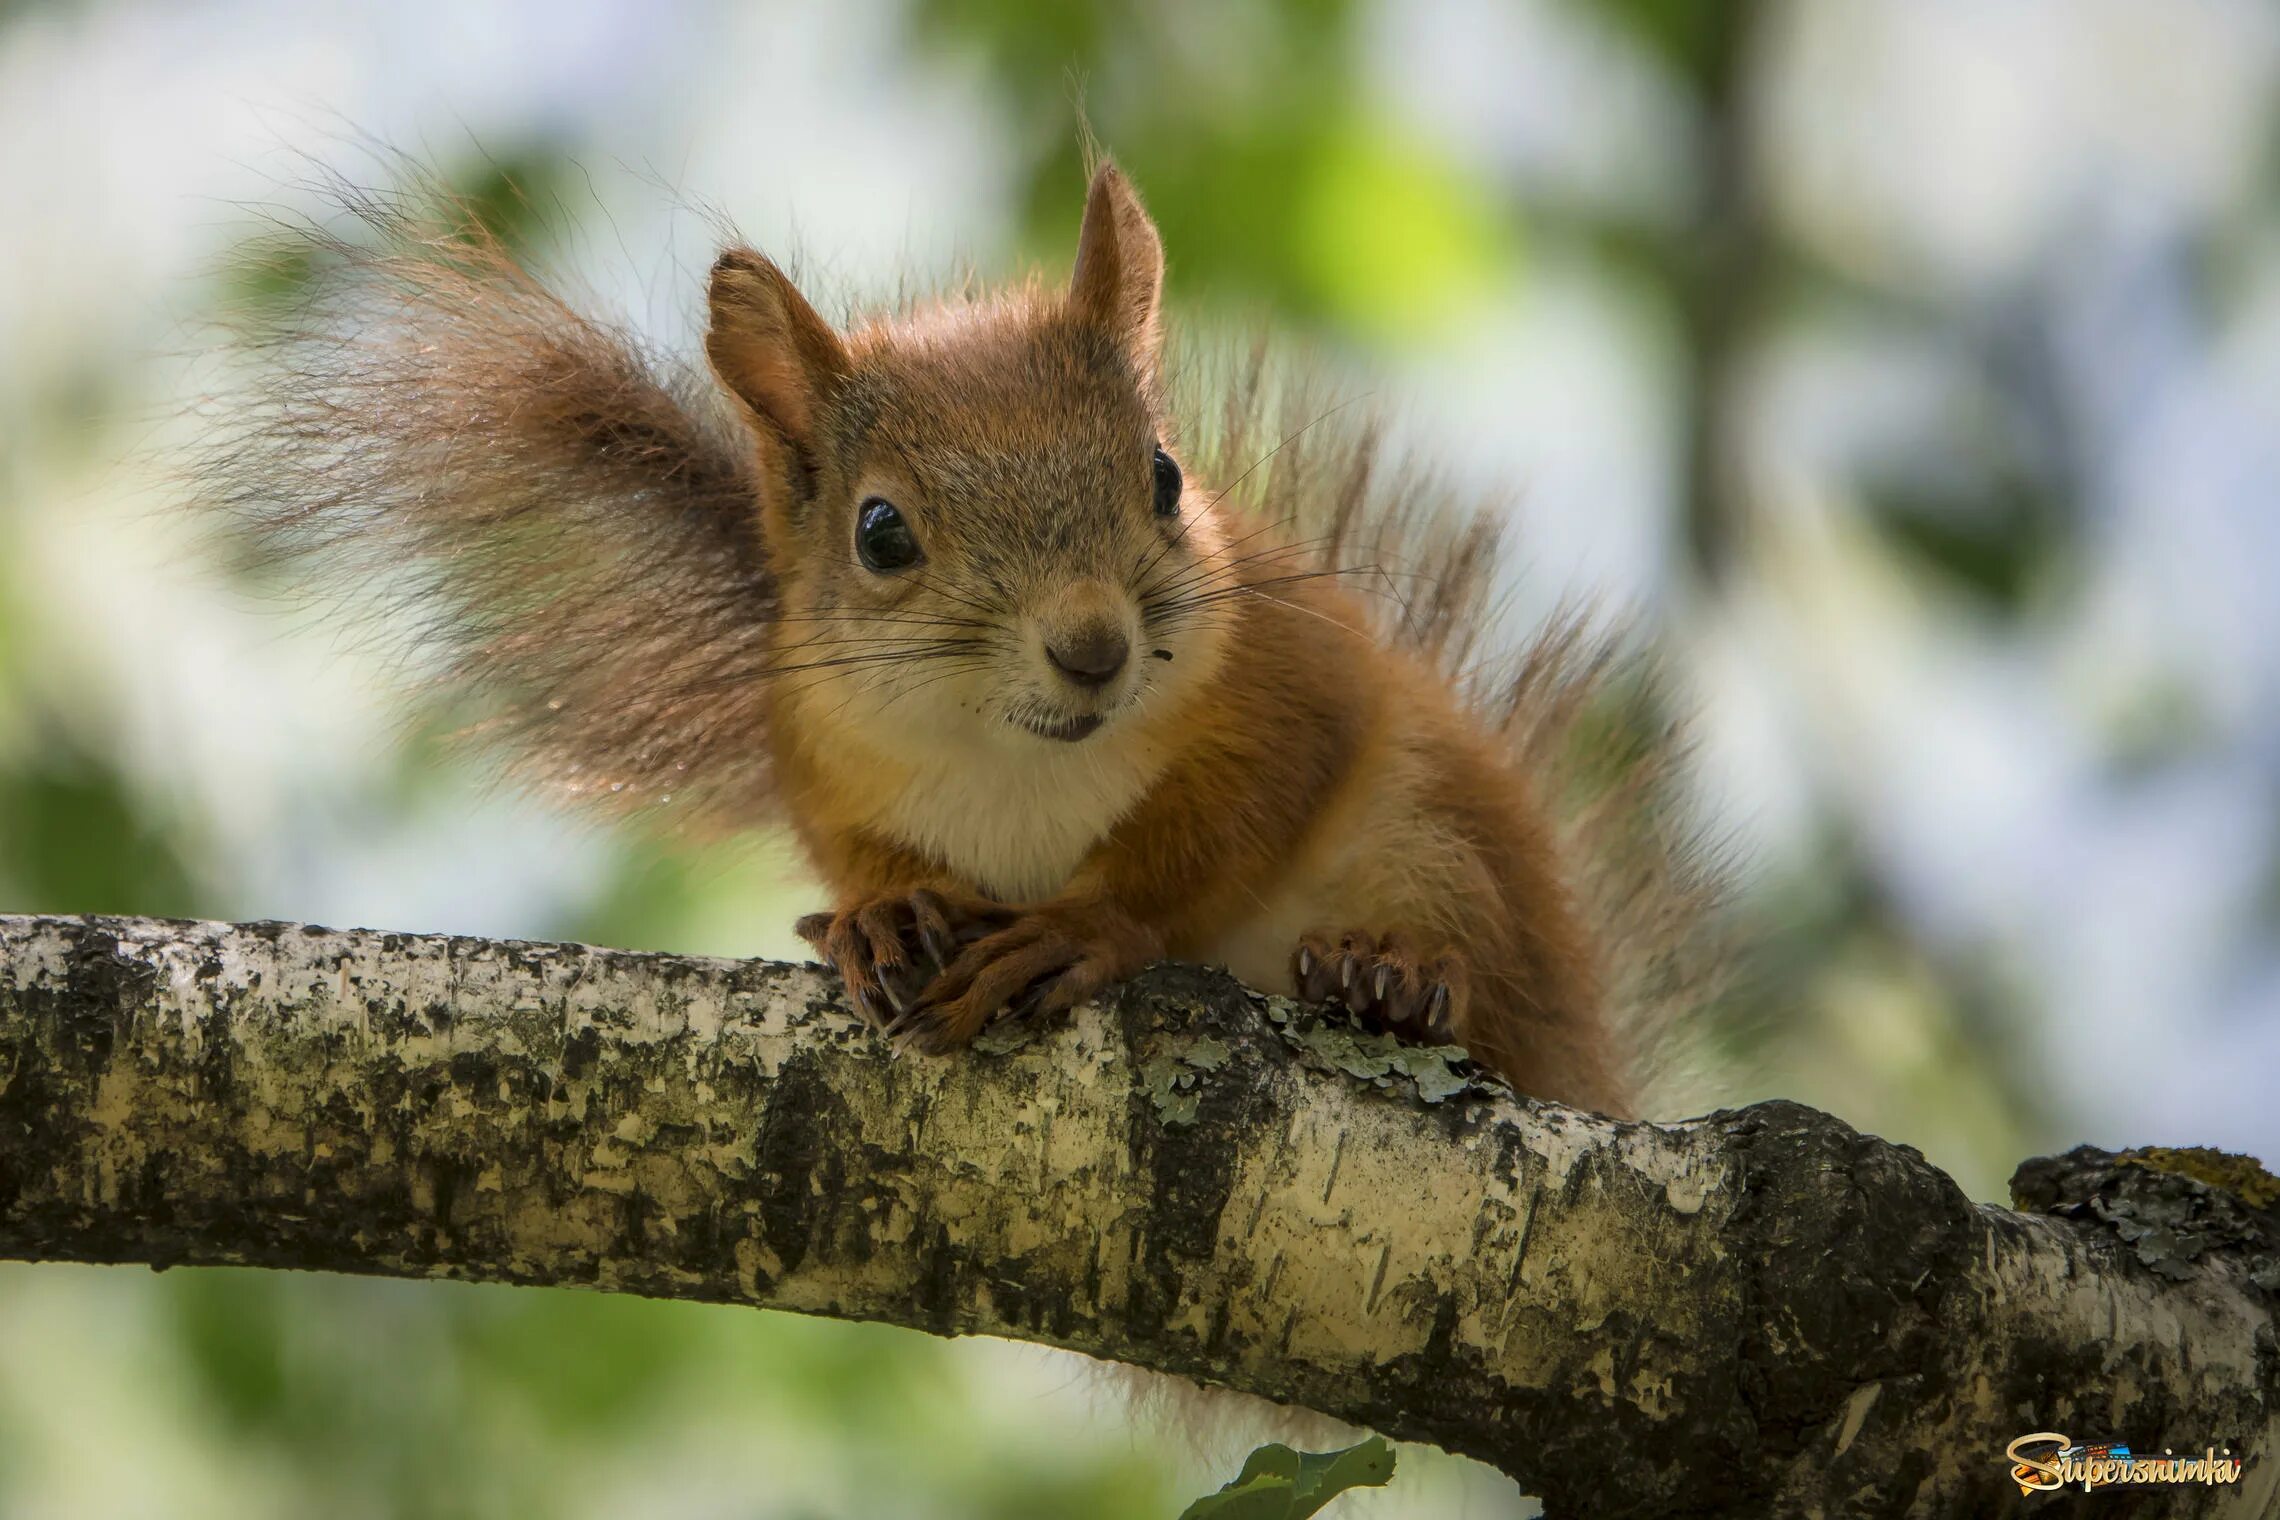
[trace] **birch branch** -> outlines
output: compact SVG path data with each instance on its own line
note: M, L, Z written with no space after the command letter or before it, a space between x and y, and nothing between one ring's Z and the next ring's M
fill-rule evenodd
M2187 1512L2262 1514L2280 1503L2280 1225L2251 1168L2238 1190L2084 1152L2022 1171L2022 1188L2079 1219L1977 1206L1913 1151L1780 1101L1674 1124L1619 1123L1517 1098L1439 1053L1385 1048L1207 970L1162 965L1053 1028L1001 1032L959 1058L892 1057L816 967L273 924L0 917L0 1257L104 1262L215 1263L590 1287L1032 1340L1246 1391L1478 1457L1512 1474L1556 1516L1976 1513L2016 1497L2003 1448L2033 1430L2247 1458L2238 1483L2170 1493Z

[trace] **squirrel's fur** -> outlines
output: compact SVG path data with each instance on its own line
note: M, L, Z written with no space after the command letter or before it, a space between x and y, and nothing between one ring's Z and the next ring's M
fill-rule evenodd
M803 925L871 1015L927 1045L957 1044L1006 1005L1062 1008L1159 955L1222 960L1262 986L1343 997L1363 1019L1414 1038L1455 1038L1524 1091L1623 1113L1638 1105L1652 1027L1706 996L1718 967L1717 882L1683 817L1673 765L1684 746L1627 642L1564 616L1504 656L1483 647L1499 558L1497 524L1388 460L1374 422L1316 403L1258 356L1215 375L1162 358L1157 234L1120 174L1104 166L1093 182L1074 276L827 325L769 260L731 248L713 269L707 372L565 303L474 220L419 179L392 193L332 186L349 227L286 232L308 276L293 299L254 310L239 337L240 385L221 394L197 489L269 548L380 587L382 624L435 652L446 684L480 706L478 727L540 781L616 809L663 807L727 827L788 823L837 900ZM882 574L859 564L852 538L871 501L893 502L925 559ZM1154 510L1158 442L1185 472L1171 516Z

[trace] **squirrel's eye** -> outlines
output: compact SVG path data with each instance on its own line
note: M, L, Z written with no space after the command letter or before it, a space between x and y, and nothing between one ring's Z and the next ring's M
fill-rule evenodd
M859 557L865 567L875 572L888 572L906 569L920 562L923 557L916 539L898 509L883 498L874 497L864 500L859 509L856 527L856 545Z
M1183 486L1182 472L1176 462L1160 446L1155 449L1153 460L1154 482L1154 505L1157 515L1167 518L1178 514Z

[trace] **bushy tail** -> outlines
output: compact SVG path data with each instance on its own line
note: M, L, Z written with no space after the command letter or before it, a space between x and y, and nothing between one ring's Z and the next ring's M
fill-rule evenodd
M1484 667L1475 686L1482 711L1506 733L1523 769L1538 781L1560 821L1568 884L1602 948L1608 1014L1628 1063L1636 1111L1652 1118L1698 1111L1715 1028L1710 1012L1734 993L1740 950L1732 930L1730 851L1705 836L1685 781L1691 739L1669 696L1652 650L1635 630L1570 611L1548 621L1512 656Z
M760 690L776 587L763 556L747 447L701 370L654 353L630 331L578 312L547 288L464 206L417 173L387 192L329 181L335 223L286 225L247 254L249 270L288 273L285 294L250 300L231 319L224 387L204 404L212 440L191 463L194 495L227 516L262 557L291 559L360 596L377 636L403 639L478 716L471 733L494 741L530 777L621 810L670 801L730 820L750 817L769 798Z
M1667 1115L1695 1104L1713 1022L1704 1015L1730 995L1738 951L1730 931L1728 852L1704 836L1687 789L1689 731L1667 690L1649 640L1627 621L1569 607L1507 641L1500 639L1506 515L1491 502L1471 501L1384 447L1382 422L1364 406L1331 402L1317 376L1276 370L1259 349L1246 360L1190 373L1201 402L1192 420L1210 479L1241 482L1233 493L1249 512L1284 528L1292 574L1334 574L1368 595L1380 637L1429 657L1458 684L1485 725L1506 737L1512 758L1556 818L1567 886L1598 945L1608 1013L1639 1113Z

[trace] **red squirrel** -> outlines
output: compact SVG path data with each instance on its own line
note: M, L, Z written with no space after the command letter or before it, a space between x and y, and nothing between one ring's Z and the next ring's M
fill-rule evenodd
M1698 993L1717 883L1675 804L1676 735L1639 693L1619 644L1561 618L1502 660L1481 657L1497 531L1386 464L1371 424L1335 416L1269 439L1270 384L1248 366L1192 408L1166 347L1161 238L1124 174L1105 163L1091 178L1072 274L830 323L769 258L731 246L711 269L704 372L568 305L473 221L431 221L407 195L342 192L357 233L291 232L313 272L305 297L248 329L246 386L223 401L202 489L273 547L396 572L388 618L437 649L447 681L486 709L479 727L554 786L608 806L681 808L730 826L788 825L832 899L798 926L882 1030L931 1050L956 1048L1005 1012L1060 1012L1162 957L1221 963L1258 988L1342 1003L1366 1027L1465 1049L1524 1093L1621 1114L1639 1103L1639 1024Z

